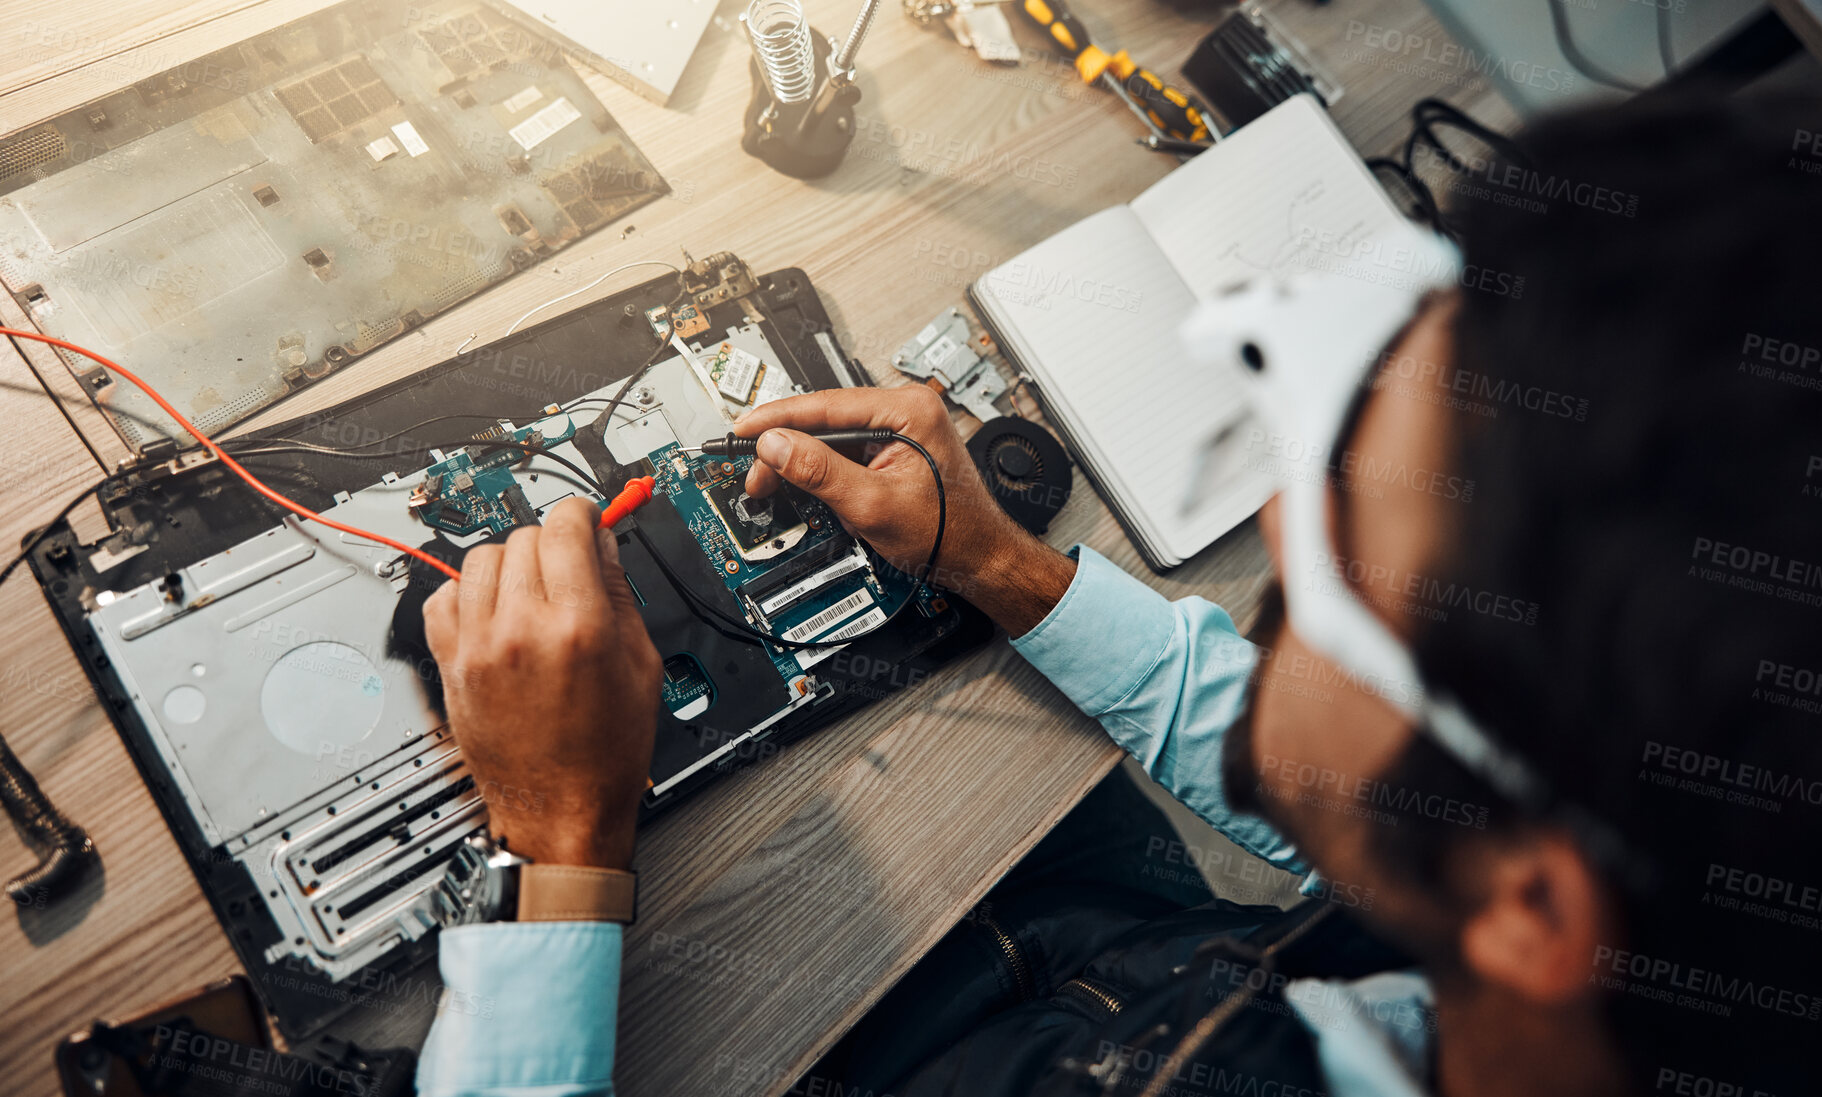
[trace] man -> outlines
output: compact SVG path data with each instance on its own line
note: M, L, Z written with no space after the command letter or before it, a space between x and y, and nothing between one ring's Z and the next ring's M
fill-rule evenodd
M799 432L824 428L886 426L923 441L946 471L950 519L939 566L1029 659L1179 798L1245 847L1284 867L1317 869L1316 898L1285 914L1219 900L1149 921L1103 920L1094 948L1019 979L1018 993L905 1063L873 1067L864 1041L831 1065L842 1085L909 1093L1757 1094L1810 1091L1822 1006L1822 752L1816 741L1822 698L1822 320L1813 265L1822 247L1813 104L1643 101L1543 122L1522 139L1528 175L1477 175L1476 188L1530 187L1531 199L1473 205L1463 223L1466 269L1509 275L1429 298L1373 365L1324 471L1330 557L1352 597L1413 657L1419 682L1372 680L1333 660L1269 605L1249 644L1221 609L1194 597L1170 603L1089 550L1063 555L1021 532L992 505L936 398L922 388L813 394L757 409L736 428L761 442L749 489L763 495L783 480L819 496L890 561L919 566L935 532L928 466L896 445L857 465ZM430 642L448 680L451 724L479 778L547 791L542 814L494 807L494 833L533 861L625 869L649 750L658 668L617 573L611 539L590 540L591 509L578 501L498 549L477 550L426 610ZM449 986L499 1002L493 1021L447 1014L432 1032L419 1079L425 1094L602 1092L610 1086L619 936L611 923L465 926L444 936L441 965ZM1446 726L1411 719L1409 695L1445 696L1529 777L1506 782ZM1259 522L1292 605L1320 575L1288 572L1275 506ZM1630 212L1582 197L1600 191L1632 197ZM584 597L545 600L562 583Z

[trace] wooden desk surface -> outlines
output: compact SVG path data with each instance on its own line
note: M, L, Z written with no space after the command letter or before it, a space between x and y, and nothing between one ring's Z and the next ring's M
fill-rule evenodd
M780 1093L1117 761L1117 749L1000 640L986 650L715 787L653 825L641 838L642 916L626 942L617 1076L622 1094ZM1137 122L1112 96L1082 87L1064 64L1033 48L1018 69L988 68L937 28L921 30L887 2L861 55L860 132L841 170L809 184L774 174L739 151L740 116L750 91L733 0L724 3L666 110L599 76L590 79L598 95L672 184L676 193L388 346L262 417L268 423L323 406L446 358L472 331L484 344L528 309L627 260L732 249L759 270L801 265L817 281L847 349L890 384L889 354L987 269L1083 216L1132 197L1175 164L1133 145ZM96 1016L119 1017L238 969L235 957L32 581L22 574L0 590L0 730L56 803L91 832L103 856L104 876L64 903L0 918L0 1077L11 1094L52 1094L52 1046ZM0 133L6 133L327 5L321 0L5 0L0 3ZM1385 152L1403 138L1409 104L1425 94L1448 98L1502 128L1512 116L1471 71L1411 61L1385 46L1384 29L1445 38L1417 0L1280 0L1274 10L1348 88L1334 115L1363 153ZM0 544L11 546L124 451L91 409L0 388ZM1266 577L1264 556L1250 524L1167 577L1151 575L1079 474L1073 499L1050 531L1054 544L1088 543L1169 595L1203 594L1250 622ZM1151 0L1098 0L1078 6L1091 31L1168 74L1212 22L1216 6L1180 11ZM434 1014L435 972L379 989L342 1029L373 1045L419 1040ZM812 21L827 34L847 27L852 0L808 0ZM34 343L25 352L51 389L72 396L70 377ZM0 345L0 382L41 384L17 351ZM29 865L30 854L11 830L0 836L0 874ZM10 297L0 296L0 318L24 319Z

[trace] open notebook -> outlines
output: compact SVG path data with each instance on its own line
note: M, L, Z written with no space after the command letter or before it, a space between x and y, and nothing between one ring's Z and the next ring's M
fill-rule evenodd
M1165 570L1196 554L1252 514L1271 494L1263 474L1240 470L1191 511L1184 506L1205 438L1224 421L1243 414L1235 377L1196 365L1179 339L1179 328L1198 303L1239 282L1328 265L1366 239L1403 228L1405 220L1317 101L1306 94L1286 101L1156 183L1132 202L1088 217L984 275L970 287L970 299L1013 364L1030 376L1054 424L1153 569Z

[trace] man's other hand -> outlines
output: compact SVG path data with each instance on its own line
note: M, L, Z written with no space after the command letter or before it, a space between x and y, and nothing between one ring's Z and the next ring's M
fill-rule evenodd
M427 642L442 672L450 726L489 810L493 835L515 853L541 863L625 869L632 863L634 818L648 777L659 696L661 661L640 619L611 532L595 532L598 509L583 499L570 499L551 509L543 526L513 530L504 545L479 546L466 554L460 582L448 582L428 599L424 609Z
M947 524L934 572L925 578L974 602L1011 633L1018 636L1040 622L1068 588L1075 565L1014 523L993 499L951 423L941 397L925 385L911 384L889 389L839 389L776 400L751 411L735 423L734 434L758 438L757 460L748 474L746 489L755 498L771 494L782 479L824 501L853 534L865 540L893 565L910 574L923 576L937 528L937 497L930 468L914 449L899 443L888 444L862 466L803 432L883 427L919 441L938 464L946 492Z

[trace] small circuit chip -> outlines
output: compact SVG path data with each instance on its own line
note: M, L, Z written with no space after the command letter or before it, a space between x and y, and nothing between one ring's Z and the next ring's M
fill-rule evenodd
M725 361L716 380L719 391L741 405L751 403L760 378L765 368L760 359L745 350L724 345Z
M668 307L664 306L656 306L644 310L644 316L654 332L660 339L668 340L671 333L671 326Z
M674 318L674 328L677 335L687 339L707 331L710 325L708 317L695 304L686 304L677 309Z
M749 560L769 559L795 545L807 530L799 512L786 493L781 492L766 499L756 499L747 495L742 478L730 477L708 484L705 493L732 537L740 554Z

